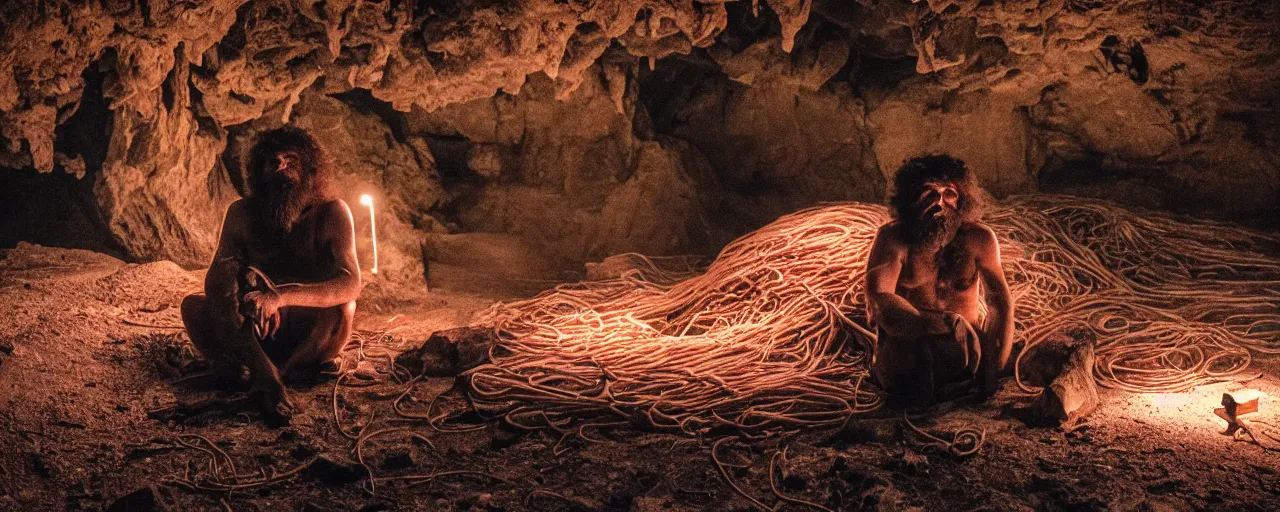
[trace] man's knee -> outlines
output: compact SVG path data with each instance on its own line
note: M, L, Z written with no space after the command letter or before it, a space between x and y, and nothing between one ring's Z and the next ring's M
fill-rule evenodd
M356 304L354 300L339 306L339 316L334 335L334 342L339 345L344 344L350 336L353 327Z
M349 338L353 326L356 303L352 301L336 307L336 320L333 331L334 343L345 343L346 339Z
M188 296L182 298L182 308L181 308L183 320L188 317L197 317L205 314L205 307L209 302L209 298L206 298L204 293L193 293Z
M327 346L337 342L343 342L349 337L352 327L356 306L354 301L343 304L318 310L312 309L306 312L292 312L285 316L285 323L300 322L296 325L285 325L291 329L304 334L311 345Z
M184 325L190 330L195 326L203 324L207 313L207 300L206 295L199 293L186 296L182 301L180 307L180 312Z
M349 329L353 322L356 305L354 301L350 302L322 310L316 318L318 327L322 326L334 329L335 334L339 334L345 329Z

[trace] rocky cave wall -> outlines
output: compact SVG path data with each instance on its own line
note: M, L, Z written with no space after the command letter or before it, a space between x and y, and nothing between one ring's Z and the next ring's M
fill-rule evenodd
M788 0L727 2L632 0L497 2L247 0L52 0L0 6L0 176L6 220L0 238L95 248L136 260L170 259L190 268L208 263L223 211L243 187L239 157L257 132L289 122L311 129L334 153L348 202L367 192L378 198L383 273L408 279L421 273L417 254L425 239L468 231L508 235L555 260L578 262L629 251L662 254L705 252L784 213L825 200L881 201L886 179L906 157L946 151L966 160L996 197L1037 191L1070 193L1274 228L1280 223L1280 126L1274 114L1280 99L1280 6L1270 2L1023 0L1014 1ZM367 229L368 218L357 210L357 230Z

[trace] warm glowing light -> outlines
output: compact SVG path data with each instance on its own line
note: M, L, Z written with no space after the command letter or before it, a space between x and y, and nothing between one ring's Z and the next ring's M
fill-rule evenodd
M1229 393L1237 403L1245 403L1256 399L1261 401L1265 396L1266 394L1256 389L1242 389L1229 392Z
M1195 403L1204 402L1203 398L1187 393L1162 393L1158 394L1150 395L1150 400L1153 406L1159 411L1167 411L1181 408Z
M1224 393L1231 396L1237 404L1242 404L1237 413L1246 419L1253 418L1248 415L1260 410L1261 401L1266 400L1266 394L1256 389L1241 389L1226 391L1220 386L1205 386L1189 392L1148 394L1136 401L1137 411L1145 410L1144 420L1193 427L1209 427L1216 429L1222 425L1221 421L1233 422L1227 417L1223 401Z
M369 210L371 235L373 256L373 265L371 269L372 274L378 274L377 255L376 224L372 196L368 194L363 194L360 198L360 203L367 206Z

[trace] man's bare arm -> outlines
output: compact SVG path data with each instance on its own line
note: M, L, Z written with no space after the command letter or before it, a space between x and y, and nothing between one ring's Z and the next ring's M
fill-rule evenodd
M872 245L868 260L865 286L871 319L890 336L915 336L944 333L949 331L942 312L934 311L922 312L905 299L896 293L897 284L907 253L905 245L893 238L892 227L887 225L880 228Z
M1009 361L1012 349L1014 330L1014 305L1002 266L997 238L992 230L984 227L977 248L977 262L986 292L988 304L988 317L985 322L985 330L998 349L994 354L984 354L984 378L987 383L994 383Z
M281 284L277 288L280 298L280 306L331 307L354 301L358 297L360 290L360 272L356 254L354 228L351 212L345 202L336 200L323 206L326 210L322 213L321 246L328 248L337 267L337 275L323 282Z
M245 205L243 200L238 200L229 206L222 223L219 236L219 242L204 281L204 289L207 296L212 300L235 292L227 286L234 288L236 282L235 265L226 264L228 260L238 260L243 258L242 249L244 214Z
M236 361L248 367L254 380L253 388L264 393L271 413L287 416L292 407L286 395L277 369L265 353L256 338L262 337L267 330L257 318L243 323L237 313L242 297L236 295L244 292L237 287L243 270L243 254L249 217L245 200L238 200L230 206L224 219L215 256L206 274L205 288L210 304L210 315L219 329L223 348Z

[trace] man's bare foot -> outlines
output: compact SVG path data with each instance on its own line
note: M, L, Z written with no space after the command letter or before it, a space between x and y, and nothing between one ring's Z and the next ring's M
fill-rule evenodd
M324 362L319 365L319 373L323 375L338 376L341 372L341 365L339 357L334 359Z
M296 409L289 399L283 383L277 382L254 384L251 394L259 394L261 402L264 419L269 425L275 427L288 425Z

